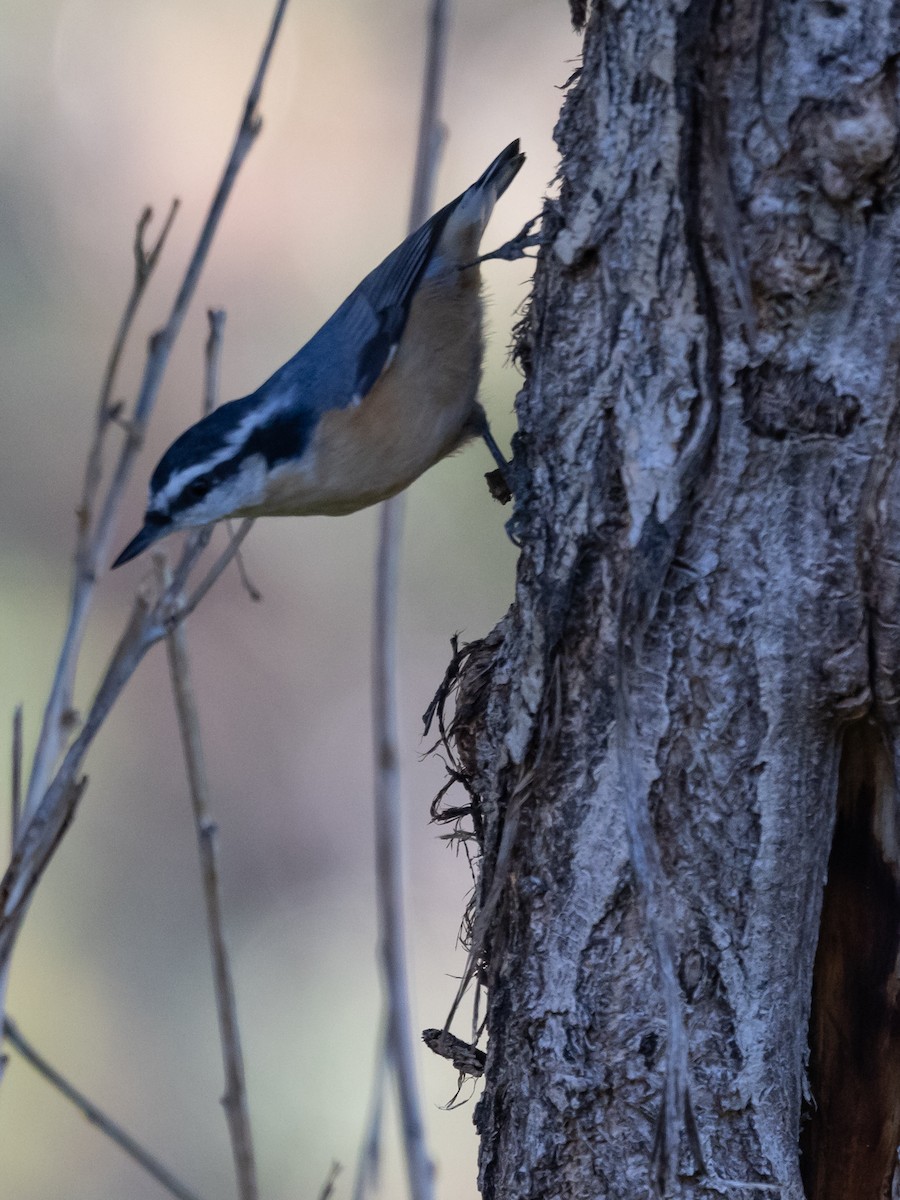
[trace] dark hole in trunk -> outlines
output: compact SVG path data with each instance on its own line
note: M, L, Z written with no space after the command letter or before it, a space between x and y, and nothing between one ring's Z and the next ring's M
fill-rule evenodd
M851 725L843 736L836 821L828 871L814 972L811 1016L809 1078L813 1099L801 1137L801 1166L808 1200L882 1200L890 1196L900 1130L900 1020L898 1016L897 952L900 941L900 889L897 882L897 827L892 767L878 728L868 720Z

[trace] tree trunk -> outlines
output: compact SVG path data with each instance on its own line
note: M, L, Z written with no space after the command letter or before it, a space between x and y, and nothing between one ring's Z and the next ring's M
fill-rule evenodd
M466 652L454 732L481 846L482 976L488 989L486 1090L477 1110L484 1200L764 1194L791 1200L873 1200L890 1196L900 1134L900 1022L897 974L900 850L896 779L900 739L900 499L898 382L900 250L897 60L900 14L889 0L608 1L586 12L583 68L571 85L556 134L562 154L562 195L548 203L532 308L519 337L527 381L518 401L513 531L522 543L515 604L492 635Z

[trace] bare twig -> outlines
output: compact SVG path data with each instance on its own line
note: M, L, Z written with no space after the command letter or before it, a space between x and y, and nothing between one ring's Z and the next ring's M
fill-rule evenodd
M22 754L23 722L23 709L21 704L16 706L13 716L12 733L11 790L11 851L15 846L18 834L21 812Z
M235 554L235 563L241 584L251 600L255 603L263 601L263 595L249 576L241 549L236 549ZM226 519L225 524L227 532L232 539L236 536L232 521Z
M151 338L147 361L134 410L128 422L128 432L97 519L79 540L79 552L67 626L57 670L45 711L29 783L25 809L26 819L31 815L46 790L53 767L61 753L68 731L65 716L70 707L76 665L97 577L108 555L119 506L144 435L175 340L180 330L215 233L238 172L262 125L257 110L265 75L288 0L278 0L254 78L245 102L242 119L230 154L166 325ZM156 262L162 238L145 258L148 265Z
M172 685L185 760L200 860L219 1026L226 1085L222 1100L229 1131L240 1200L256 1200L258 1193L244 1069L233 982L224 931L216 845L217 826L210 816L208 782L200 733L199 720L192 683L184 625L178 622L166 637ZM160 575L164 587L171 583L171 574L165 566L165 557L159 555Z
M173 618L171 595L154 602L141 596L99 689L87 721L68 748L53 779L50 774L63 749L70 724L65 720L70 707L75 668L98 572L107 555L117 509L155 401L172 346L179 331L237 173L261 127L257 108L263 80L288 0L277 0L270 28L244 108L243 117L221 179L167 323L153 338L135 408L128 425L128 434L97 519L79 541L79 554L66 632L33 763L16 852L0 885L0 1009L5 988L5 967L28 899L74 812L80 790L75 787L75 774L87 749L115 699L147 650L165 633ZM202 541L192 540L174 576L179 594ZM161 238L149 254L137 253L139 275L148 272L161 250ZM218 576L218 571L206 579L187 608L191 612ZM230 562L234 542L222 559ZM140 249L143 229L140 225L136 240ZM94 483L85 489L88 496L93 496Z
M52 1067L22 1035L13 1021L8 1016L3 1022L3 1033L6 1040L37 1072L83 1113L86 1118L117 1145L172 1195L182 1200L199 1200L198 1195L183 1184L164 1166L117 1123L107 1115Z
M209 309L207 313L209 332L205 348L205 359L206 365L204 387L203 414L208 416L218 404L219 379L220 371L222 344L226 314L225 309Z
M226 315L225 309L209 309L207 313L209 328L209 332L205 348L206 363L204 389L203 414L208 415L218 405L219 382L222 345ZM252 600L256 602L262 600L262 595L252 582L246 570L242 554L238 550L235 555L235 561L241 583ZM225 524L229 537L234 538L233 522L226 519Z
M398 496L381 505L376 572L373 661L373 736L375 751L376 866L382 965L387 1002L387 1041L397 1082L407 1172L412 1200L430 1200L434 1193L433 1166L427 1146L415 1067L415 1045L407 974L402 841L402 823L395 680L397 583L404 505ZM438 116L445 62L449 0L432 0L410 219L411 232L425 220L432 205L436 164L443 138Z
M139 305L164 246L180 205L178 198L172 200L169 211L156 241L148 250L144 243L144 237L153 215L152 207L145 207L136 225L133 247L134 275L131 292L126 303L107 363L102 382L96 416L94 438L87 459L81 504L79 510L79 542L75 560L80 563L88 553L95 501L102 477L102 457L106 434L117 413L117 409L113 402L113 394L119 366Z
M364 1200L377 1186L380 1169L384 1105L390 1060L390 1054L387 1013L383 1012L377 1045L366 1133L361 1146L352 1196L352 1200Z
M95 421L94 435L87 459L80 506L77 511L78 525L74 563L75 573L67 626L35 752L24 809L26 817L30 814L43 791L71 727L69 719L77 664L97 576L98 562L94 524L96 499L101 480L103 451L107 433L115 415L112 397L120 361L142 297L161 253L178 208L178 201L174 200L156 242L148 251L144 245L144 236L152 214L152 208L146 207L137 223L134 241L134 279L113 343L104 373Z
M333 1194L336 1181L341 1171L341 1164L337 1162L333 1162L319 1196L318 1200L328 1200Z
M409 231L414 231L426 220L433 205L433 196L437 166L444 140L445 130L440 120L440 111L446 60L448 27L450 14L450 0L432 0L429 12L425 66L419 124L414 177L409 220Z
M116 647L84 724L66 754L56 774L28 820L23 820L11 862L0 884L0 970L5 965L18 925L18 921L36 884L49 862L61 836L74 815L80 792L72 786L84 756L116 699L148 649L164 632L154 605L145 594L137 596L128 624Z
M66 753L56 774L29 820L23 823L9 867L0 882L0 978L5 967L27 902L73 816L86 780L76 781L75 776L95 736L124 687L149 649L177 624L193 611L224 570L251 523L245 520L232 542L220 556L190 600L181 607L178 599L188 572L201 551L208 531L202 531L188 541L173 575L173 584L161 594L146 587L138 594L128 623L116 647L82 727Z
M406 1167L412 1200L430 1200L433 1196L433 1167L427 1147L416 1075L413 1028L407 968L403 863L402 814L396 705L396 593L401 534L404 508L394 500L382 505L376 577L373 672L373 714L376 760L375 785L375 855L382 967L388 1012L388 1047L398 1089Z
M254 518L245 518L238 527L237 531L233 534L227 547L215 561L203 579L180 610L182 617L186 617L192 613L210 590L238 552L240 546L249 533L254 523Z

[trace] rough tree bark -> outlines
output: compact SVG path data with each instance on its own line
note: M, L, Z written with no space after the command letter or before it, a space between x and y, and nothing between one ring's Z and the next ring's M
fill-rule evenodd
M485 1200L642 1197L656 1188L678 1195L741 1194L740 1181L787 1200L874 1200L891 1195L900 1133L900 1023L897 968L900 871L897 770L900 753L900 405L900 171L897 61L900 13L892 0L600 0L585 12L584 58L559 118L562 195L547 205L534 297L518 346L526 371L515 450L515 532L522 545L515 603L497 629L462 660L455 735L483 854L479 898L488 928L480 956L489 999L486 1091L477 1108ZM686 1081L679 1076L680 1030L687 1035Z

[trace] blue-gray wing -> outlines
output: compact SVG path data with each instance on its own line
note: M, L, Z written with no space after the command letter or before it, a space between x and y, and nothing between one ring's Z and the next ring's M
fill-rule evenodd
M447 220L459 200L455 200L437 213L403 242L365 278L305 346L264 384L257 394L282 394L298 389L305 403L320 411L343 407L360 400L370 391L386 366L403 333L417 286L432 258Z

